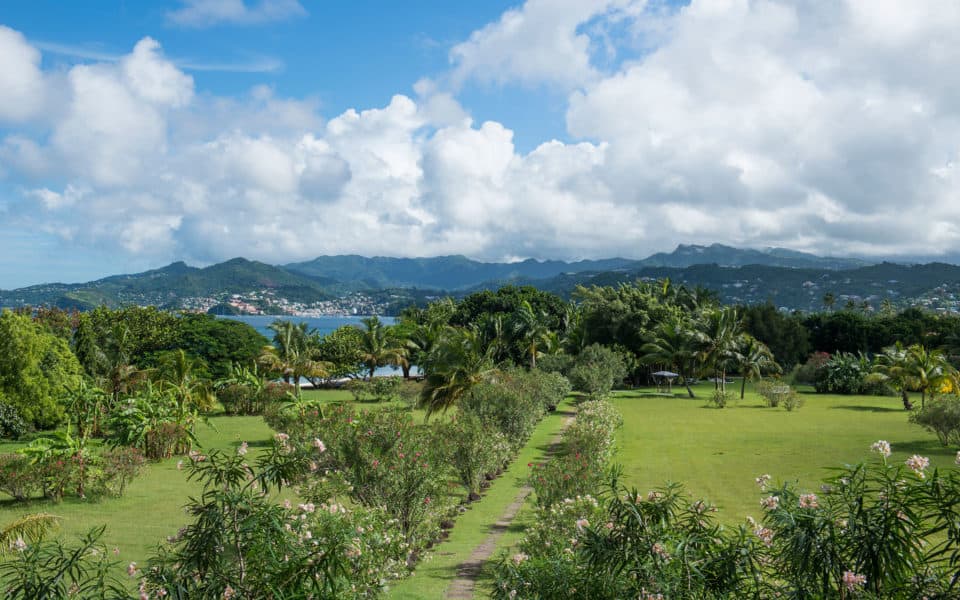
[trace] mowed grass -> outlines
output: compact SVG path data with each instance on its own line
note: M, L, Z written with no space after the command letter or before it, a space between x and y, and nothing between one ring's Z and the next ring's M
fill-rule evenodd
M758 516L760 492L754 481L760 474L770 474L775 481L794 481L814 493L831 473L828 469L877 458L869 449L875 440L886 439L894 449L890 461L901 464L912 453L930 457L931 467L954 468L957 448L943 448L932 434L908 422L908 414L897 397L850 396L803 394L805 405L792 413L780 408L767 408L749 386L746 397L720 409L706 406L713 384L696 386L697 399L689 399L685 392L674 397L651 396L642 391L617 392L612 401L624 417L624 425L617 435L618 454L615 460L624 467L623 483L636 487L643 493L668 481L682 482L689 494L709 500L719 507L718 519L729 524L741 522L747 515ZM739 383L734 386L739 399Z

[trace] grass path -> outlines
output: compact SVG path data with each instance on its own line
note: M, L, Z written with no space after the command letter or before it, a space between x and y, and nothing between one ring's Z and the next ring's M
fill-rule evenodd
M533 490L529 485L524 485L491 528L490 532L483 542L475 548L467 560L457 566L457 577L447 590L445 597L449 600L468 600L473 598L476 585L483 571L484 564L490 559L496 549L501 537L506 533ZM555 453L561 442L563 432L573 421L575 416L571 415L565 418L561 427L551 441L547 454Z
M518 499L526 483L526 477L529 471L528 463L542 461L550 449L555 439L574 409L572 399L567 399L554 413L550 413L536 428L530 440L504 474L495 480L479 502L471 504L468 510L458 518L449 538L437 546L422 561L411 576L399 582L388 592L387 597L392 600L443 600L453 582L458 579L461 566L472 558L475 550L487 541L493 532L515 528L508 522L504 526L502 520L507 511ZM501 539L494 543L491 553L503 544ZM481 577L479 568L475 578Z

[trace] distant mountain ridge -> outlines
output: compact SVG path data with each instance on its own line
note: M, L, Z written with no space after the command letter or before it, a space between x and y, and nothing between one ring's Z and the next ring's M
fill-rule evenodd
M457 294L509 284L529 284L566 295L578 284L607 284L643 278L670 277L673 281L717 289L729 301L763 301L766 297L785 307L811 309L827 291L859 298L898 297L953 282L960 268L940 263L910 266L887 263L877 264L854 258L823 257L780 248L746 249L714 244L708 246L680 245L672 253L658 253L641 260L617 258L568 262L556 260L485 263L458 255L424 258L366 257L354 255L322 256L309 261L276 266L239 257L200 269L181 262L137 274L117 275L86 283L71 284L53 283L0 292L0 306L49 305L83 309L100 305L151 304L168 308L202 308L214 300L221 304L236 296L258 299L276 299L311 306L357 294L372 296L396 304L443 294ZM875 294L881 288L892 293Z
M283 265L285 270L319 280L351 281L374 288L407 287L455 291L468 288L487 281L507 281L520 278L545 279L569 272L598 271L614 271L633 268L638 261L620 258L597 260L585 260L570 263L556 260L540 261L532 259L511 263L486 263L472 260L460 255L420 258L366 257L354 255L336 256L322 256L310 261Z
M715 264L725 267L737 267L751 265L760 265L790 268L814 268L842 270L863 267L874 263L860 259L850 258L822 257L813 254L781 248L770 248L762 250L737 248L718 244L706 246L680 244L672 253L657 253L639 262L639 266L656 267L687 267L699 264Z

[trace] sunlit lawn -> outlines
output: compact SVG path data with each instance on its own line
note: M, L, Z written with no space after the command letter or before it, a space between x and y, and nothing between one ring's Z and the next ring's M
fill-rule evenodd
M683 482L689 492L719 505L719 518L729 523L739 522L747 515L759 516L759 491L753 479L766 472L781 481L796 481L813 492L830 473L827 468L874 459L869 450L872 443L882 438L890 442L894 453L889 460L901 463L909 456L916 453L931 458L931 466L953 468L957 449L940 447L934 435L910 423L898 397L875 397L804 394L805 406L792 412L764 406L761 399L748 388L746 399L719 410L705 405L713 384L696 387L697 399L689 399L685 393L669 398L647 395L642 391L617 393L613 401L624 417L624 426L618 435L618 462L624 466L624 481L644 492L667 481Z

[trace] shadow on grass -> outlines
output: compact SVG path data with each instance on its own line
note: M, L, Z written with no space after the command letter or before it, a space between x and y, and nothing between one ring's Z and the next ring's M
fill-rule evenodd
M915 440L893 444L895 451L926 456L942 456L950 458L956 456L956 448L952 446L942 446L936 438L931 433L931 439Z
M830 407L830 410L840 409L861 412L884 413L891 413L898 412L906 414L910 413L901 407L896 408L860 405L839 405Z

